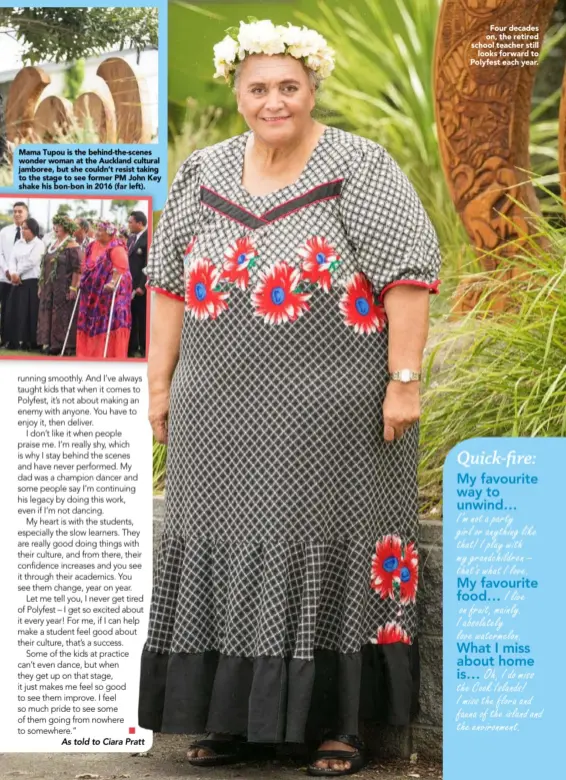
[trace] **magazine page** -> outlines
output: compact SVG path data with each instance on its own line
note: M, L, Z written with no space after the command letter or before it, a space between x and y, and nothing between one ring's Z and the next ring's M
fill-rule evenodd
M549 759L558 740L565 684L556 667L555 616L560 567L548 552L559 549L560 491L565 462L564 263L566 2L562 0L321 0L129 2L120 6L54 2L13 7L0 0L0 364L3 410L0 480L6 534L0 552L5 588L0 614L7 642L1 673L0 777L119 778L346 776L462 780L531 780L535 772L555 770Z

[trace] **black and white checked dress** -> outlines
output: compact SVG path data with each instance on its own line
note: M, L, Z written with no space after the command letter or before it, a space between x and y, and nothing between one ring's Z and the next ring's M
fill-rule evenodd
M267 196L252 196L240 184L248 132L192 154L177 173L155 235L147 266L153 290L186 302L180 353L171 388L165 524L155 577L147 640L142 653L139 724L155 731L187 733L210 731L244 734L254 742L300 742L327 729L356 735L359 716L401 725L408 723L417 707L418 669L416 604L418 580L417 493L418 423L396 443L383 440L382 405L388 379L388 337L383 295L391 285L410 282L437 292L440 257L436 234L410 182L383 147L361 137L328 126L297 182Z

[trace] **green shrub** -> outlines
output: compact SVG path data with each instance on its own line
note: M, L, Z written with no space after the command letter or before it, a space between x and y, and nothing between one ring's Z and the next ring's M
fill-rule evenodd
M442 466L447 452L460 441L475 437L520 436L566 436L566 264L566 229L553 227L525 208L526 216L538 227L538 232L516 248L518 252L511 263L521 273L509 283L497 281L495 272L486 275L489 281L478 306L470 314L455 322L439 321L431 331L431 348L426 360L427 381L423 397L423 412L421 422L421 492L426 509L441 503ZM508 306L505 312L497 314L488 295L498 292L508 295Z

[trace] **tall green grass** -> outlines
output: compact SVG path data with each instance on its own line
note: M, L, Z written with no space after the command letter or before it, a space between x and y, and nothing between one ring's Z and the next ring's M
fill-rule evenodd
M517 244L512 266L521 273L508 283L498 281L495 272L486 275L488 282L477 308L457 322L442 321L435 324L431 334L432 346L426 360L426 377L421 424L421 442L422 456L420 467L421 494L426 508L440 505L443 461L448 451L460 441L473 437L566 436L566 229L555 227L525 208L525 215L538 230L523 245ZM494 313L491 294L507 295L508 306L504 313Z

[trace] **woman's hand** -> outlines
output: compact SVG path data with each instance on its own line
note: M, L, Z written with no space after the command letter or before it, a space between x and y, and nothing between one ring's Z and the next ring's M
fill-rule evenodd
M67 300L72 301L76 299L77 295L77 290L75 289L69 289L67 296Z
M384 427L384 440L391 441L401 438L407 429L420 418L420 383L416 381L405 383L397 381L389 381L383 405Z
M161 444L167 444L168 436L169 397L169 391L162 391L158 393L154 392L150 394L149 411L148 416L155 439Z
M16 273L10 275L11 283L17 285L21 284L21 280L20 276Z
M105 291L110 291L110 292L114 291L116 285L115 282L109 282L103 286Z

